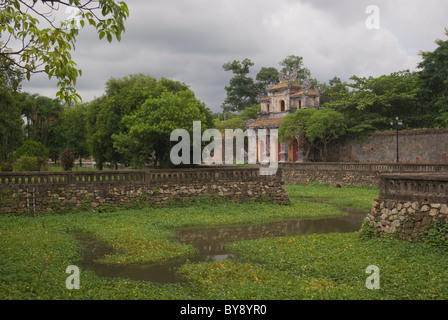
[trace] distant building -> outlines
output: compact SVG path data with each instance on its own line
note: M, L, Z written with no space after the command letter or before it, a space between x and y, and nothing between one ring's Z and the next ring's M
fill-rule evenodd
M315 108L319 108L319 101L320 93L316 91L311 90L311 85L309 81L305 81L299 85L286 81L267 88L267 96L263 97L259 99L260 105L260 111L257 119L248 121L245 124L247 129L254 129L258 133L257 129L278 129L280 126L284 117L289 114L295 113L298 109ZM303 162L303 144L300 137L295 137L287 143L278 143L278 162ZM269 137L267 137L267 150L252 150L257 156L257 162L262 162L264 154L269 157L269 152L272 148L269 144ZM259 148L263 148L264 144L261 144Z

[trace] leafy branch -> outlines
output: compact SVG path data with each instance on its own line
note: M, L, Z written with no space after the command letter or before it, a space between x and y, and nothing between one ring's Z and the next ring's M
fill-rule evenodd
M56 77L58 81L57 85L61 88L56 95L67 102L77 102L81 100L75 89L77 78L82 75L82 70L78 68L76 62L72 60L71 52L74 48L79 30L78 26L84 28L87 24L95 29L100 39L106 38L111 43L114 37L120 42L122 33L125 31L124 22L129 15L129 10L124 2L116 2L112 0L87 1L75 0L58 1L38 0L0 0L0 35L4 40L0 45L0 58L9 61L11 65L21 70L25 76L29 80L32 74L46 73L50 79ZM65 7L65 14L69 10L77 12L72 19L57 19L57 15Z

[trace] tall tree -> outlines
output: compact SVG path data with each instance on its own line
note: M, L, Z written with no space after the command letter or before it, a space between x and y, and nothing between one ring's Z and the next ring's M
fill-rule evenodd
M53 124L56 123L62 111L62 105L58 99L54 99L38 95L40 94L32 94L24 92L20 94L19 102L22 108L22 114L26 121L25 130L26 135L29 140L38 141L48 147L51 137Z
M130 158L124 153L117 150L114 146L113 134L122 133L126 134L129 128L122 120L123 116L132 115L147 99L160 97L165 92L170 92L174 93L183 91L188 89L187 85L183 83L164 78L157 79L149 75L141 74L133 74L120 78L111 78L106 83L105 94L101 97L96 99L89 104L89 110L87 112L87 120L89 135L88 142L89 150L94 157L97 164L98 168L102 169L104 162L109 162L115 165L119 163L127 164Z
M70 148L76 150L76 155L79 159L82 166L82 159L87 157L90 155L87 143L87 112L88 104L79 104L70 108L69 106L64 107L61 117L54 129L57 139L54 144L57 149L56 154L59 156L65 148Z
M0 36L8 40L0 45L0 56L10 62L11 67L18 68L22 70L28 80L33 74L42 72L57 79L60 89L57 93L57 97L68 102L79 101L80 97L75 90L76 80L83 73L72 59L71 52L75 45L78 29L88 24L96 30L100 39L105 37L110 42L115 38L119 41L125 29L124 22L129 15L128 7L124 2L111 0L102 0L98 1L90 0L54 0L50 1L46 0L2 0L0 4ZM68 15L61 20L57 12L61 11L77 13L72 16Z
M434 121L433 125L437 126L448 127L448 40L444 41L439 39L434 42L439 46L434 51L430 52L429 51L420 53L423 59L424 60L417 66L422 69L419 73L419 77L422 83L420 94L427 113L434 115L433 119ZM448 37L448 29L445 27L445 33Z
M7 168L11 164L14 150L21 145L23 137L22 129L23 123L21 116L21 108L16 102L22 76L21 72L12 65L11 61L0 56L0 166L3 166L3 164L8 163Z
M92 110L89 115L91 123L88 142L90 151L94 157L99 169L102 169L104 163L109 162L115 165L124 160L121 154L114 148L113 143L112 134L119 132L123 129L121 122L123 116L131 114L148 98L152 95L157 84L157 79L149 75L139 74L133 74L122 78L111 78L106 83L104 95L91 102L90 107Z
M353 134L359 135L378 130L386 130L390 129L390 120L398 116L404 120L407 127L419 127L422 123L415 123L416 121L424 119L425 115L419 113L418 104L418 98L419 82L416 74L406 70L376 77L363 77L351 76L352 83L347 83L348 91L343 90L338 93L339 100L327 102L325 106L340 112L344 115L347 121L348 131Z
M124 116L122 122L126 129L119 134L112 135L115 148L126 157L131 164L135 166L141 166L148 163L151 155L155 155L154 166L168 167L172 165L169 157L172 144L170 136L174 129L186 129L192 136L193 130L193 121L200 121L202 130L212 127L212 117L210 111L203 103L196 99L193 92L189 89L177 92L163 92L160 96L148 99L138 108L134 114Z
M266 95L266 87L270 85L277 84L279 81L279 74L278 70L272 67L262 67L258 73L257 72L256 79L258 81L255 86L259 89L260 95Z
M346 84L342 82L340 78L335 75L331 80L330 78L328 85L324 83L322 84L317 84L320 85L322 90L322 93L320 97L320 106L325 108L326 103L335 102L341 99L348 94L349 89L348 89Z
M225 87L227 95L222 105L224 111L240 111L251 105L258 103L256 99L258 91L252 78L248 76L250 69L254 64L251 60L246 58L242 62L235 60L232 62L228 62L223 65L224 71L232 71L234 75L230 80L229 85Z
M303 61L303 57L293 55L289 55L279 63L282 68L279 73L280 77L280 81L288 81L300 83L303 80L307 79L311 74L309 70L304 66Z

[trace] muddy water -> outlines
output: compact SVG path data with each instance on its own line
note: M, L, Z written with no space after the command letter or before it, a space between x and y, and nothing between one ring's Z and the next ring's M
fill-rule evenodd
M187 258L191 262L224 260L228 258L237 260L236 256L226 251L225 243L241 240L247 240L270 237L278 237L317 233L344 232L353 232L359 230L366 213L362 211L346 209L348 215L343 217L311 220L292 220L255 225L215 228L188 228L179 230L174 240L184 243L194 245L198 251L197 255ZM112 250L103 244L99 243L92 236L78 234L77 237L83 248L83 259L81 267L91 270L101 276L164 283L173 283L181 281L175 277L175 269L185 263L187 259L178 260L157 264L119 265L107 265L98 263L94 260L107 254L113 254Z

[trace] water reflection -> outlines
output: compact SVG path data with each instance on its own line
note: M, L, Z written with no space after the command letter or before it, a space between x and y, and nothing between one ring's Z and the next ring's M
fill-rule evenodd
M304 234L339 232L337 233L358 231L366 214L365 212L354 210L345 210L349 214L343 217L311 220L292 220L255 225L213 228L188 228L180 230L175 238L178 242L195 245L199 253L187 259L192 262L205 261L221 261L229 258L236 259L235 255L226 251L225 243L243 240L249 240L261 238L290 236ZM107 254L112 254L113 250L102 244L92 237L87 235L78 234L77 236L84 249L82 267L95 271L99 275L105 277L116 277L163 283L170 283L179 282L175 275L175 269L185 263L185 259L172 261L159 264L117 265L107 265L98 263L94 260Z

